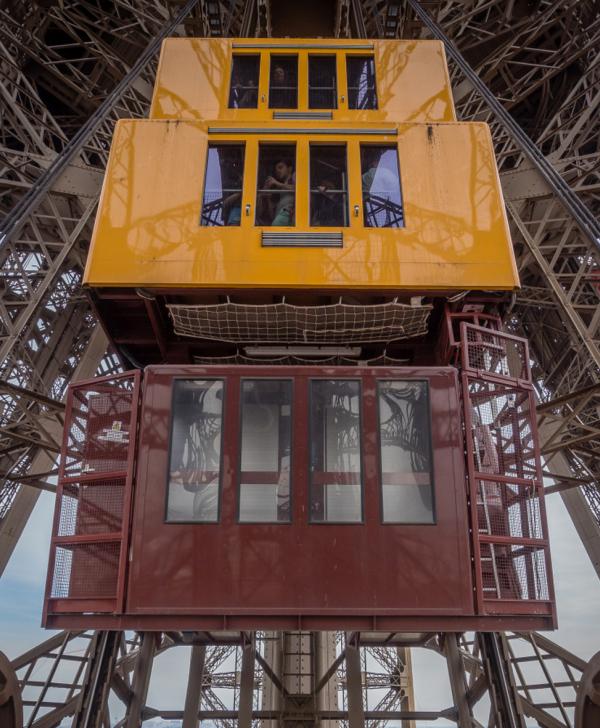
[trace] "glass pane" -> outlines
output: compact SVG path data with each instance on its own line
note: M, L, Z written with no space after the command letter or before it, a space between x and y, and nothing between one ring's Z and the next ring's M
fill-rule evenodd
M315 522L362 522L361 440L360 435L360 385L359 381L335 380L316 380L311 382L311 436L311 455L310 462L311 484L311 520Z
M258 183L256 210L256 226L291 226L295 224L295 147L291 145L259 145Z
M260 60L260 55L234 55L232 61L232 69L229 100L229 108L257 108L258 96L258 87Z
M246 380L242 383L241 440L241 462L239 504L239 520L243 522L287 522L291 521L290 510L291 409L292 381Z
M209 145L207 155L203 203L201 217L201 226L235 226L240 225L243 182L244 150L244 145L227 145Z
M309 108L316 109L337 109L336 63L335 56L309 56Z
M361 165L364 225L368 227L391 227L396 228L404 226L404 222L397 150L395 146L383 146L361 145Z
M391 523L434 523L432 465L430 439L430 420L427 382L381 381L378 385L379 415L383 509L383 521Z
M297 93L298 61L297 56L293 56L271 55L270 71L269 108L292 109L297 108Z
M346 147L341 145L336 146L310 145L310 185L311 189L310 204L311 226L329 226L338 227L348 225L347 171L346 166Z
M167 521L184 521L217 522L219 515L220 465L223 395L224 387L222 381L197 380L179 380L174 383L167 512Z
M375 65L373 56L347 57L348 101L349 109L377 109L377 99L375 79Z

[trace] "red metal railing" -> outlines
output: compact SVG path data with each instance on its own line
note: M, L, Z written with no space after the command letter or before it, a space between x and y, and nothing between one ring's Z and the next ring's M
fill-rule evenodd
M535 420L535 405L527 342L523 339L484 327L462 322L460 327L463 398L465 415L467 462L474 555L477 611L484 614L529 613L552 613L553 590L539 448Z
M47 613L76 612L120 612L124 605L127 550L137 428L139 393L141 372L137 371L78 383L70 387L66 407L65 422L46 593Z

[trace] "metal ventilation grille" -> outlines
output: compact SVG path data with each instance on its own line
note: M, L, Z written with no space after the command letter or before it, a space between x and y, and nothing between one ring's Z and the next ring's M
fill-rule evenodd
M262 231L262 247L343 247L343 236L342 232L310 232L306 233L292 232L278 232Z
M386 342L419 336L426 333L432 305L412 306L393 301L384 304L368 305L352 305L341 303L319 306L297 306L285 303L254 305L229 303L210 305L186 305L172 304L167 306L174 326L175 333L182 336L233 343L280 343L295 344L318 343L353 343Z
M330 111L309 112L311 111L276 111L272 113L275 120L331 120L334 114Z

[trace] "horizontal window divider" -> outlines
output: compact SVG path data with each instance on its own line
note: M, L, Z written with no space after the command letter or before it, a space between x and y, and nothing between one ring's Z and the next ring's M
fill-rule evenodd
M208 134L233 135L251 134L272 135L312 135L317 136L321 135L366 136L397 136L398 132L397 128L363 128L359 129L351 128L317 128L313 129L299 128L279 128L267 127L253 128L245 127L241 128L225 127L212 127L208 126Z
M327 44L307 43L267 43L263 42L251 43L243 43L235 42L231 44L233 49L269 49L278 50L282 49L286 50L293 49L331 50L374 50L374 43L368 43Z

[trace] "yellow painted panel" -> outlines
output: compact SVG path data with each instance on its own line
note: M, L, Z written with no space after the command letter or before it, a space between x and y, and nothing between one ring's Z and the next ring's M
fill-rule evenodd
M291 39L268 39L268 45L294 45L279 52L299 56L300 66L299 110L307 110L306 73L307 55L319 52L338 55L338 109L332 111L334 121L360 121L421 122L454 121L455 116L443 44L437 41L362 41ZM277 49L242 47L260 44L260 38L248 40L169 38L163 44L150 115L152 119L264 121L273 119L273 110L268 108L268 78L269 54ZM346 55L360 55L375 55L379 110L348 110L345 65ZM261 54L259 101L257 109L228 109L228 103L232 53ZM334 50L348 46L364 45L365 51L352 49ZM319 51L319 45L328 46Z
M200 122L120 121L116 129L84 282L91 286L245 289L303 288L438 291L473 289L504 290L519 286L489 130L482 123L417 124L391 126L389 135L318 135L317 122L304 123L305 134L207 134L207 125ZM240 227L203 227L199 225L207 140L212 141L246 141L246 167L242 211L248 203L254 211L257 145L260 141L297 143L297 221L307 223L307 172L308 143L312 141L348 144L350 209L362 205L359 153L360 143L398 143L406 226L400 229L364 228L361 216L351 215L342 248L261 248L261 228L254 227L254 215L243 215ZM344 125L365 133L365 125ZM294 126L283 122L279 128Z

